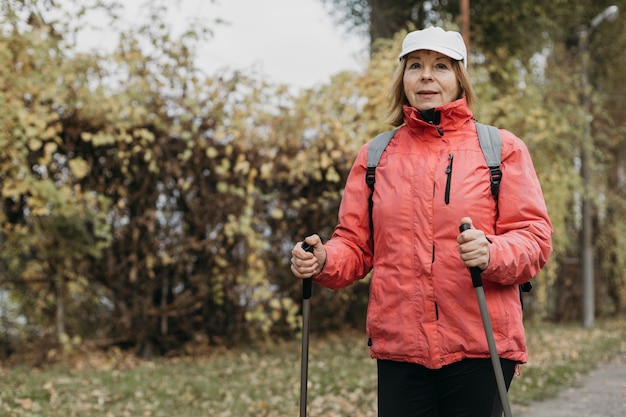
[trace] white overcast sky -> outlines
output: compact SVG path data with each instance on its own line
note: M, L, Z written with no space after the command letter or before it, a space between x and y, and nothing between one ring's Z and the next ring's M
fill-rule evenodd
M218 0L214 2L207 0L183 0L173 2L167 20L176 28L189 27L191 18L203 17L209 23L218 18L228 23L223 25L210 25L215 35L198 50L199 65L209 74L225 67L243 71L253 69L257 75L264 75L274 82L285 83L297 88L305 88L329 81L330 76L344 70L359 70L363 69L368 47L368 39L346 34L344 28L336 25L320 0ZM89 32L79 39L79 48L86 48L114 46L115 40L105 32ZM127 0L123 3L130 9L124 16L126 20L137 19L138 8L145 0Z
M219 4L212 4L198 0L202 5L202 12L222 18L230 23L230 26L216 28L214 39L207 45L205 58L209 67L219 64L238 69L247 68L254 64L275 81L287 83L299 87L307 87L328 81L329 76L344 70L360 70L363 66L368 40L346 34L344 29L333 22L331 17L319 0L219 0Z

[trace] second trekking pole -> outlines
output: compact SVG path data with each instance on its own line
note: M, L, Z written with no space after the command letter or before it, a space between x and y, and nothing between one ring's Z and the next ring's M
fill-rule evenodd
M501 365L496 346L491 323L487 308L485 296L482 281L480 268L476 267L470 267L469 269L478 300L479 307L484 328L487 339L491 360L495 376L500 400L505 417L512 417L511 409L509 404L506 386ZM460 225L460 232L470 229L470 225L465 223Z
M302 341L301 360L301 379L300 402L300 417L306 417L307 399L308 364L309 342L310 303L310 299L312 294L312 278L307 278L303 280L303 303L302 307L303 311ZM304 242L303 242L302 247L305 251L312 252L314 248Z

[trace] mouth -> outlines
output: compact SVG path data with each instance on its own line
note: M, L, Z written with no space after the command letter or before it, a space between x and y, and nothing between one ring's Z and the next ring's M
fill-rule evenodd
M431 97L437 94L437 92L429 90L422 90L417 92L417 94L421 97Z

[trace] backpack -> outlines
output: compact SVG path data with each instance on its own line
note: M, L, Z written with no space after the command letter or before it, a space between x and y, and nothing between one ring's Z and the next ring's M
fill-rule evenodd
M502 140L498 129L493 126L475 122L477 132L480 146L490 173L491 192L497 206L498 200L499 188L502 177L502 172L500 168ZM390 131L384 132L376 136L369 145L367 159L367 168L365 180L370 190L368 201L369 218L370 230L373 231L373 222L372 218L373 202L373 196L375 180L375 171L383 152L398 129L395 129ZM532 289L532 285L529 281L520 285L520 301L522 292L528 292Z

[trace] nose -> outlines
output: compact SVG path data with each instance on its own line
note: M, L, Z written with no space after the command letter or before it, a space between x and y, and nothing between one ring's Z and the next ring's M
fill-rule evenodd
M421 75L421 79L424 80L432 80L432 72L429 70L431 69L424 68L424 69Z

